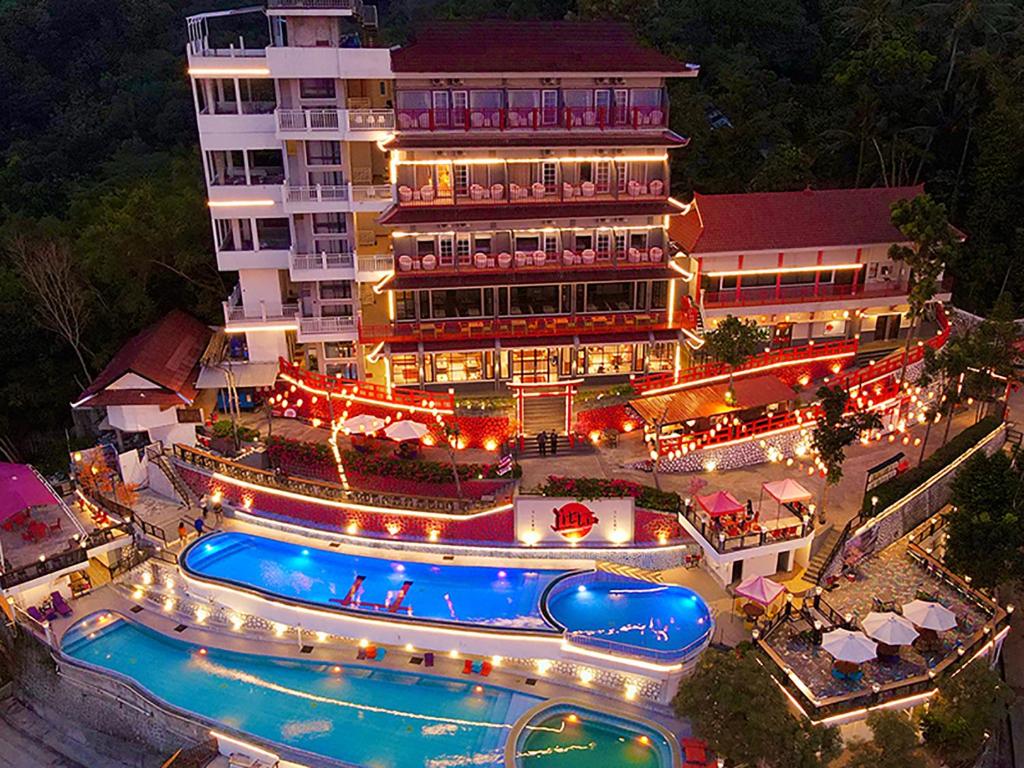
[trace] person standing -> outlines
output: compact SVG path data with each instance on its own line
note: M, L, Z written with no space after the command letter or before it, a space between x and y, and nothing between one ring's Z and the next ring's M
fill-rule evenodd
M223 506L222 501L218 500L213 503L212 508L214 516L216 528L220 529L223 525Z
M184 520L180 520L177 530L180 543L183 547L186 541L188 531Z
M558 435L556 431L552 430L549 436L549 442L550 452L552 456L557 455L558 441Z
M536 439L539 451L541 457L545 457L547 454L547 437L546 432L542 430L541 432L537 434Z
M199 506L201 513L204 523L207 519L209 507L209 497L206 493L199 499Z
M205 524L202 517L197 517L193 524L199 538L203 533Z

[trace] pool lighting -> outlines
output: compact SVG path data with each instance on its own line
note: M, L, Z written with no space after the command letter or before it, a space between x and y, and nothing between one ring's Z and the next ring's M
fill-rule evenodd
M492 666L500 666L503 660L503 657L499 655L493 655L491 658Z
M457 649L453 649L449 651L449 657L453 659L457 659L459 656Z
M300 552L303 556L307 556L309 553L308 549L304 549Z
M164 600L163 607L164 612L170 612L173 610L175 603L174 598L169 597Z
M483 692L483 688L480 684L476 684L473 689L474 693L475 693L479 694Z
M364 648L368 647L369 643L369 641L365 638L364 638L359 641L359 646L360 648Z
M346 530L347 534L351 535L355 535L359 529L357 523L351 522L347 525Z
M542 675L546 674L549 670L551 666L551 662L549 660L541 659L536 662L537 672Z
M435 542L439 539L439 531L436 529L431 529L429 532L428 537L430 541Z
M507 575L506 571L502 570L500 570L497 575L499 579L504 579L508 576Z
M152 584L153 579L152 572L147 571L142 574L142 578L143 584L147 586Z
M316 632L316 637L318 642L322 643L326 642L328 637L327 633L320 631Z
M668 536L664 533L659 533L657 538L660 545L666 545L668 542Z
M333 666L331 670L333 674L340 674L342 670L341 666L336 665L334 666Z
M165 587L169 590L173 590L175 586L175 583L172 577L167 577L164 583Z
M521 541L528 546L535 546L539 542L541 537L539 533L535 531L527 531L522 534L520 538Z
M201 655L205 656L208 652L206 648L200 648L198 652Z
M287 628L286 625L279 623L275 623L273 628L275 636L279 637L283 636L283 635Z
M242 627L244 622L242 617L237 615L233 615L230 617L230 621L235 631L239 631Z
M133 599L138 600L142 599L144 593L142 587L136 587L132 594Z
M405 651L408 652L413 652L415 649L412 643L406 643L404 647Z
M197 623L202 624L208 616L208 612L202 607L198 607L195 612L195 616Z
M579 593L583 593L587 592L587 588L585 585L581 584L577 586L577 590Z
M631 701L635 699L638 692L638 688L636 684L631 683L626 685L624 694L626 699Z
M649 745L650 741L649 737L646 735L640 735L638 739L641 744L645 745Z
M588 668L584 668L579 671L579 679L582 683L587 684L593 681L594 677L594 672Z
M579 717L574 713L569 713L565 719L565 721L571 724L577 724L579 721Z
M397 535L401 531L401 527L396 523L390 523L386 525L386 529L389 534L393 536Z

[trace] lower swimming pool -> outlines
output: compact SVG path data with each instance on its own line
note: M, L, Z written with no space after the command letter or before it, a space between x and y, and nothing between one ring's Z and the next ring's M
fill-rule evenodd
M449 679L357 666L287 660L207 648L164 636L117 615L105 614L82 619L65 634L61 650L69 657L124 677L165 703L231 729L286 746L367 768L452 768L466 765L499 766L504 759L504 746L514 722L541 699L501 688Z

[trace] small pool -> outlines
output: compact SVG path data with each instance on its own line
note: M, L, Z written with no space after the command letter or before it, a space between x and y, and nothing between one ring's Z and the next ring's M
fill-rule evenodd
M527 569L502 566L485 567L446 565L359 556L237 532L224 532L202 538L186 550L181 563L190 574L251 589L270 596L280 596L321 607L390 614L408 618L536 630L551 629L545 622L538 607L541 593L563 571Z
M545 606L551 620L567 629L572 642L615 650L621 646L655 658L680 661L700 651L711 637L713 622L708 604L695 592L685 587L641 581L601 571L590 573L579 573L566 576L553 583L546 596Z
M169 638L119 616L108 614L82 620L66 632L61 649L67 656L128 678L163 702L239 732L350 764L370 768L451 768L465 765L500 766L513 724L542 699L485 684L357 666L286 660L200 647L181 640Z
M592 768L599 765L605 768L669 768L673 765L671 746L660 731L638 723L587 710L557 705L552 708L543 710L530 720L517 739L515 756L517 768Z

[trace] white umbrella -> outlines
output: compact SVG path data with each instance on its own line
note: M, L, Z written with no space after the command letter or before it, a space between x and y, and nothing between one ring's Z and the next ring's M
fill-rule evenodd
M904 617L891 612L870 612L861 623L863 629L867 635L876 640L887 645L894 646L907 645L913 642L919 634L910 621Z
M877 651L877 643L870 639L862 632L843 629L835 629L823 635L822 642L822 648L837 660L859 664L875 658Z
M372 434L382 429L385 425L384 420L374 416L366 414L361 414L345 420L342 426L351 433Z
M954 613L938 603L920 600L915 600L902 606L902 612L904 617L917 627L939 631L951 630L957 626L957 620Z
M386 427L385 431L385 435L392 440L399 442L414 440L419 440L429 431L427 426L419 422L408 420L400 420Z

